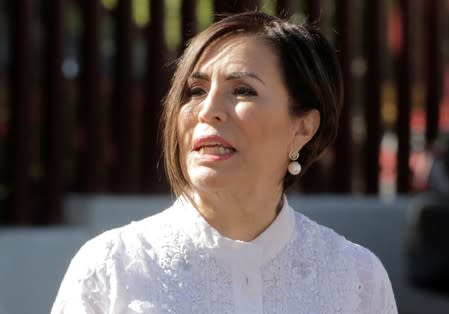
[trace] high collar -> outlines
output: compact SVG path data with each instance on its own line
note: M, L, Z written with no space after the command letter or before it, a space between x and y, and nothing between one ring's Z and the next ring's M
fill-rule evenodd
M233 240L220 234L215 228L211 226L190 202L184 198L180 198L175 202L174 207L178 211L177 216L183 219L179 220L183 227L197 247L207 248L210 253L216 257L227 261L261 266L275 257L284 247L292 236L295 229L295 222L294 211L289 205L285 195L284 197L283 207L273 222L256 238L249 242L237 240Z

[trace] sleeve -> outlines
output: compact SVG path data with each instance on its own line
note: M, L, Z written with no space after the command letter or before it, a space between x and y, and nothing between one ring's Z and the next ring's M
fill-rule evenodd
M369 266L359 269L359 287L361 287L359 294L360 303L359 304L359 313L376 314L380 313L391 314L397 314L398 312L397 308L391 283L384 267L380 260L370 251L366 250L367 254L363 257L359 258L364 261L364 265Z
M71 262L61 284L50 314L93 314L108 313L108 291L110 291L107 267L107 263L110 253L112 245L99 240L95 239L88 242L80 249Z
M378 258L374 256L375 260L375 274L379 281L377 288L377 293L375 293L375 298L373 303L374 307L373 313L378 313L397 314L398 312L392 287L390 280L386 271L384 267Z

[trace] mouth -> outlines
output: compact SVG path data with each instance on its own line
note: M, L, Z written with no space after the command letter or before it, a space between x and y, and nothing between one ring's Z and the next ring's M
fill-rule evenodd
M210 145L201 146L197 151L198 151L200 155L224 155L229 154L235 152L235 150L231 148L218 145L214 144Z
M193 151L197 152L201 155L210 155L223 156L235 153L236 149L232 145L222 138L218 136L208 136L204 137L200 137L195 139L193 145Z

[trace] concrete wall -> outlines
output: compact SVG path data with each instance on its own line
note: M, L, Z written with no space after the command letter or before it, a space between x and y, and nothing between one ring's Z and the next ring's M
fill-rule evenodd
M79 247L89 236L84 229L73 227L65 227L63 228L44 228L0 230L0 314L32 314L48 313L60 282L67 266L68 262Z
M48 313L66 268L71 258L83 242L101 232L156 213L170 205L173 201L169 196L137 197L95 196L88 197L73 195L67 198L65 207L67 226L55 228L0 229L0 314ZM389 202L373 198L366 198L325 196L323 197L289 197L290 202L293 207L311 218L334 229L352 241L370 248L383 262L390 276L400 312L406 314L449 314L449 298L433 294L414 288L407 282L406 273L405 243L406 239L406 213L409 201L401 197Z

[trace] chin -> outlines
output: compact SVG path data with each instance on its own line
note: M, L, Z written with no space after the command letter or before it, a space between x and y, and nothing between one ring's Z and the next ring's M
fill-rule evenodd
M230 183L229 174L222 171L217 170L204 167L200 167L202 168L189 170L188 172L190 181L192 185L195 190L207 190L226 187L225 186Z

